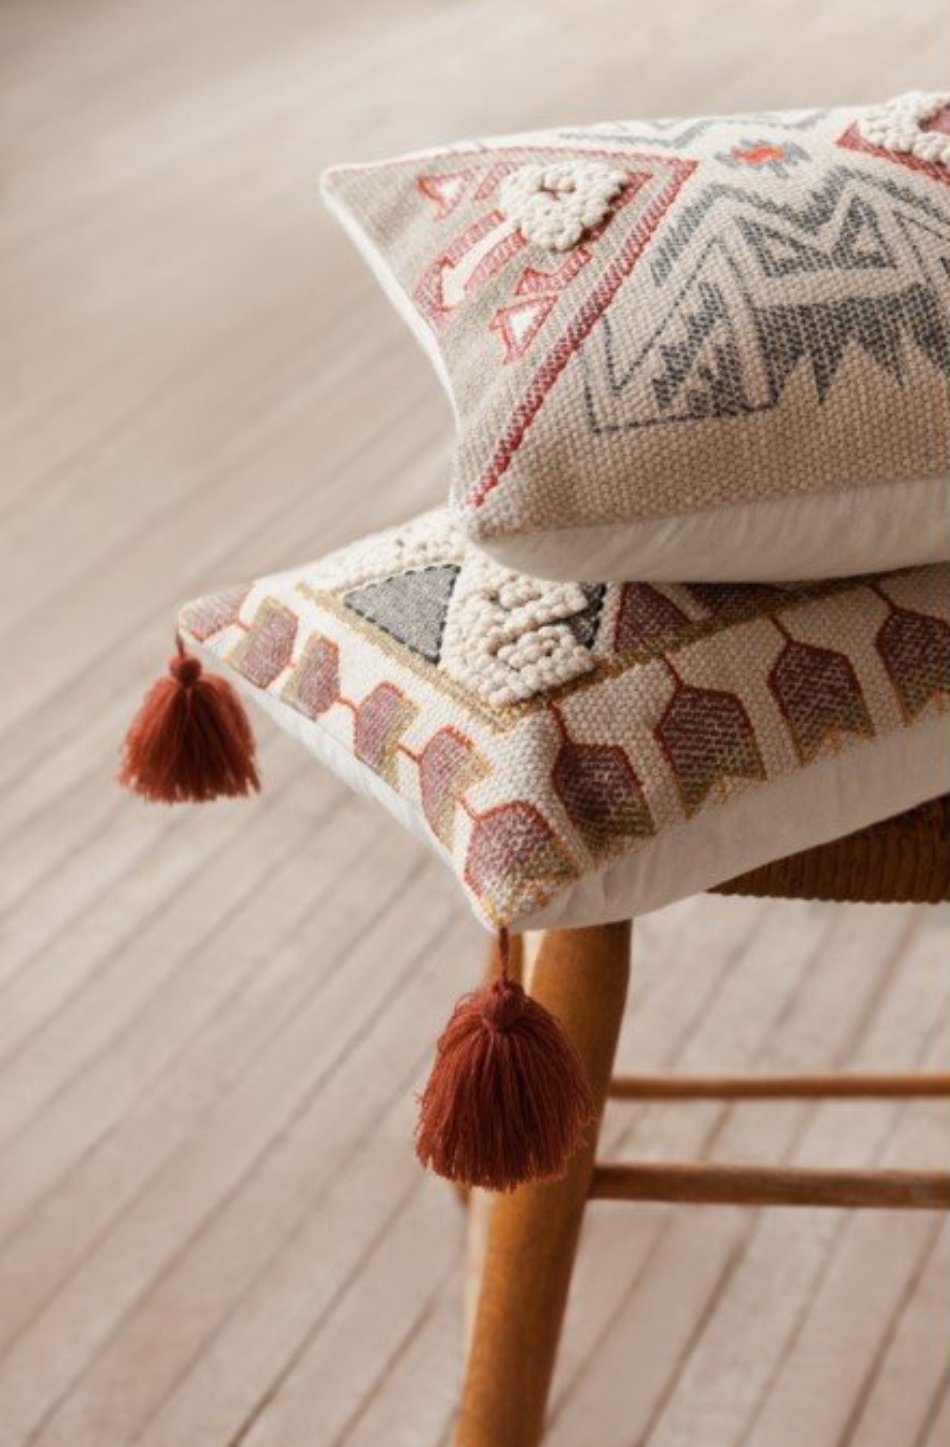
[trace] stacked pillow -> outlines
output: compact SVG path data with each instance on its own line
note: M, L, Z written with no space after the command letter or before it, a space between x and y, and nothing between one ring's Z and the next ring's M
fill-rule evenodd
M458 438L450 507L466 537L507 565L559 580L752 581L829 578L950 558L950 96L911 94L880 106L661 122L626 122L461 144L380 163L336 168L325 177L324 192L434 361L458 415Z
M489 927L578 926L637 916L797 850L826 842L950 789L950 565L931 565L861 578L795 585L542 582L514 572L474 547L443 508L324 559L201 599L185 608L178 624L189 650L203 657L353 788L377 800L451 866L478 917Z
M495 1190L562 1175L594 1112L582 1062L553 1019L510 974L508 928L599 924L634 916L909 808L950 788L950 188L950 96L911 95L881 107L604 126L469 144L329 173L325 192L431 355L455 405L459 433L449 506L313 563L202 599L182 611L177 653L129 729L120 778L146 797L172 802L246 793L258 786L252 735L229 678L346 781L377 798L448 860L482 922L498 931L499 975L453 1012L422 1099L417 1155L446 1176ZM205 674L193 651L218 663L226 677Z

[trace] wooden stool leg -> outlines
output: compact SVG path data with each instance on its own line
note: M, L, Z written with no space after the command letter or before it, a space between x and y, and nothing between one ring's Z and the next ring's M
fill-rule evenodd
M493 1202L475 1325L455 1440L456 1447L535 1447L541 1438L548 1394L582 1218L588 1196L597 1137L624 1008L630 965L630 926L627 922L588 929L546 933L533 970L531 993L557 1016L585 1062L598 1118L583 1150L574 1158L564 1181L522 1188Z

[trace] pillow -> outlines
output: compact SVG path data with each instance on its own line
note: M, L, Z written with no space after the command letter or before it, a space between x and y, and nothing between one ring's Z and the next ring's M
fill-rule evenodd
M444 509L370 538L328 558L190 603L179 623L187 645L212 662L347 783L378 800L450 864L484 924L521 928L587 925L641 914L770 861L868 825L950 789L950 566L930 566L874 577L789 586L546 583L506 570L468 542Z
M680 580L812 580L950 558L950 95L914 95L880 106L661 122L624 122L452 146L375 164L335 168L324 179L325 194L428 351L454 403L459 434L451 505L466 535L504 563L545 577Z

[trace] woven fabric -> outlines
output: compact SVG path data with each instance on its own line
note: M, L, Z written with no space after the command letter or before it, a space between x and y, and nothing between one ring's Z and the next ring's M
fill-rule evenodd
M452 504L467 535L506 562L557 577L800 579L875 570L950 557L950 187L948 98L914 96L885 106L649 123L631 122L491 140L329 172L324 192L413 320L448 386L460 421Z
M864 826L950 788L950 568L942 565L806 586L543 583L502 568L467 541L444 510L346 548L324 561L205 598L184 608L179 625L188 644L209 656L287 729L351 783L378 798L449 861L486 924L591 923L638 914L791 852Z

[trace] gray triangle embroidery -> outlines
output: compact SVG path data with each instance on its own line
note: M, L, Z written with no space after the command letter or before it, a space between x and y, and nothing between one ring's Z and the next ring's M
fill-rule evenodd
M459 571L456 565L440 565L395 575L361 587L346 594L343 599L344 605L420 656L433 663L438 662L448 607Z

